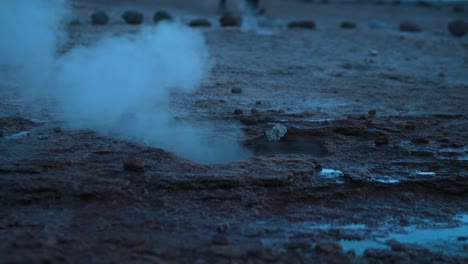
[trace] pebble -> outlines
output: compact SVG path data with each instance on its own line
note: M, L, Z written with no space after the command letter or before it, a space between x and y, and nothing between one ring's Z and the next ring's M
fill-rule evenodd
M239 115L243 114L243 110L241 109L235 109L234 112L235 115Z
M311 29L315 29L316 27L315 21L311 20L304 20L302 21L295 21L288 23L288 28L292 29L294 28Z
M417 138L413 138L411 141L412 143L417 144L427 144L429 143L429 139L425 137L415 137Z
M377 147L378 146L387 145L389 143L390 139L388 136L381 136L374 139L374 142Z
M255 125L259 122L258 121L255 117L243 116L244 117L240 118L240 122L245 125Z
M316 245L315 250L318 253L333 254L338 253L342 251L342 247L339 243L331 242L324 242Z
M234 16L229 14L224 14L226 15L221 16L219 20L220 25L223 27L237 27L241 25L242 21L243 20L239 17Z
M194 27L211 27L211 22L209 20L205 19L195 19L189 22L189 26Z
M451 21L448 25L448 29L451 34L457 37L463 37L468 31L468 23L462 20L453 20L455 21Z
M464 8L461 6L456 6L454 7L453 8L453 12L458 13L464 13Z
M252 108L251 111L252 114L255 115L260 115L261 113L261 111L255 108Z
M343 21L340 25L341 28L346 29L353 29L357 27L356 23L348 21Z
M368 115L372 117L375 117L377 112L376 110L372 109L368 111Z
M400 31L405 32L418 32L422 31L422 28L417 24L411 21L404 21L400 23L399 27Z
M231 89L231 93L235 94L239 94L242 93L242 88L240 88L236 87L238 88L233 88Z
M129 171L140 172L144 172L145 170L144 161L139 159L127 159L123 161L123 166L124 170Z

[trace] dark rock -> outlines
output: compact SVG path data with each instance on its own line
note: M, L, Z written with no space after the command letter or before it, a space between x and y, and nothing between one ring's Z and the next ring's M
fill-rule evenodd
M261 111L255 108L252 108L251 111L252 114L255 115L260 115L261 113Z
M132 25L137 25L142 24L144 17L143 19L143 14L140 12L131 10L127 10L129 11L125 11L122 15L122 18L127 24Z
M241 25L242 21L243 20L239 17L234 16L230 14L226 14L222 16L221 16L219 20L220 25L223 27L237 27Z
M330 254L334 254L338 253L342 251L342 247L339 243L333 242L323 242L316 245L315 250L318 253Z
M211 22L209 20L205 19L195 19L189 22L189 26L194 27L211 27Z
M458 13L464 13L464 8L461 6L454 6L453 8L453 12Z
M105 25L109 22L110 18L108 14L106 12L102 11L97 11L93 13L92 12L91 19L91 23L94 25Z
M166 11L165 10L161 10L159 11L158 11L154 14L153 19L154 23L158 24L159 22L164 21L172 21L173 19L172 15Z
M387 145L389 143L390 139L388 136L381 136L374 139L374 142L377 147L378 146Z
M428 7L432 7L432 3L428 2L429 1L419 0L421 1L417 1L416 5L423 7L430 8Z
M56 127L52 130L56 133L61 133L62 131L63 130L59 127Z
M235 87L237 88L232 88L231 91L231 93L235 94L239 94L242 93L242 88Z
M357 27L356 23L348 21L343 21L340 25L341 28L346 29L353 29Z
M451 21L448 25L448 29L451 34L457 37L461 37L465 35L468 31L468 23L462 20L453 20L455 21Z
M422 31L422 28L417 24L411 21L402 21L399 26L399 30L403 32L418 32Z
M368 111L368 115L372 117L376 116L376 110L373 109Z
M417 144L427 144L429 143L429 139L425 137L416 137L418 138L413 138L411 141L412 143Z
M226 224L220 224L219 226L218 224L216 231L219 233L226 233L229 228L230 227Z
M234 112L235 115L239 115L243 114L243 110L241 109L235 109Z
M407 250L406 246L398 241L394 239L393 239L386 241L386 244L390 246L393 252L394 251L398 251L402 252Z
M260 101L256 101L256 105L262 105L262 102Z
M128 171L140 172L144 172L145 170L144 161L139 159L125 159L123 163L123 168Z
M303 21L295 21L288 23L288 28L292 29L294 28L311 29L315 29L316 27L315 21L311 20L305 20Z
M245 125L255 125L259 122L258 121L255 117L243 116L244 117L240 118L240 122Z
M460 236L456 238L458 239L456 240L461 241L468 241L468 237L464 236Z

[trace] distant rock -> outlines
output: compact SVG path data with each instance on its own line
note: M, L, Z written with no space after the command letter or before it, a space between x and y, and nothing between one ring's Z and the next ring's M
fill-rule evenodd
M123 166L124 170L138 172L144 172L145 170L144 161L139 159L126 159L125 161L124 159Z
M404 21L400 23L399 27L400 31L405 32L418 32L422 31L422 28L417 24L411 21Z
M315 250L318 253L330 254L334 254L338 253L342 251L342 247L339 243L333 242L323 242L316 245Z
M205 19L194 19L189 22L189 26L192 27L211 27L211 22L209 20Z
M448 25L448 29L451 34L457 37L463 37L468 31L468 23L462 20L453 20L455 21L451 21Z
M144 18L142 13L137 11L129 10L127 11L126 11L122 14L122 18L127 24L132 25L137 25L142 24Z
M288 23L288 28L292 29L296 28L309 29L315 29L316 27L315 21L311 20L304 20L302 21L295 21Z
M375 117L377 113L378 112L374 109L372 109L368 111L368 115L371 117Z
M245 125L255 125L259 122L258 121L255 117L244 116L240 118L240 122Z
M343 21L342 23L341 21L340 27L344 29L353 29L357 27L356 23L348 21Z
M390 139L388 136L381 136L374 139L374 142L377 147L378 146L387 145L389 143Z
M77 18L70 20L68 24L71 26L77 26L81 25L81 21Z
M154 14L153 19L154 23L158 24L159 22L164 21L172 21L173 19L172 15L166 11L165 10L161 10L159 11L158 11Z
M231 89L231 93L235 94L239 94L242 93L242 88L236 87Z
M102 11L95 11L91 16L91 23L94 25L105 25L109 22L110 18L108 14L106 12Z
M242 21L242 20L240 17L234 16L230 14L225 14L219 18L219 22L222 27L238 27L241 25Z
M243 114L243 110L241 109L235 109L234 112L235 115L239 115Z
M252 108L251 111L252 114L255 115L260 115L262 113L259 109L255 108Z
M415 137L417 138L413 138L411 141L412 143L417 144L427 144L429 143L429 139L425 137Z

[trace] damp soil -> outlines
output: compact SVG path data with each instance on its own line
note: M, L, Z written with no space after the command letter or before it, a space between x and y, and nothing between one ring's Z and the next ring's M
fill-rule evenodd
M210 121L219 137L231 130L243 131L242 144L252 156L215 164L195 162L162 149L87 130L68 128L46 107L25 107L7 87L12 84L3 81L0 106L0 263L245 263L466 263L468 256L468 107L468 54L466 38L453 38L445 29L446 22L464 15L453 12L450 6L436 7L378 5L343 5L293 2L289 7L273 0L265 2L267 14L281 22L313 16L318 26L316 30L282 30L265 33L251 29L227 29L216 27L202 29L215 64L209 77L194 94L174 97L171 105L193 120ZM115 1L115 6L103 1L75 0L76 15L84 19L90 10L106 8L117 11L127 6L142 10L156 9L163 6L185 21L192 17L216 18L216 8L192 6L183 9L182 1ZM62 52L75 45L88 44L105 32L120 34L137 30L118 21L109 26L95 27L85 24L68 28L72 39ZM418 33L402 33L392 29L372 30L366 26L373 19L397 25L402 17L415 18L425 30ZM286 135L277 142L269 142L264 133L278 123L288 127ZM359 24L357 30L339 29L340 20L353 20ZM230 93L236 87L242 88L241 94Z

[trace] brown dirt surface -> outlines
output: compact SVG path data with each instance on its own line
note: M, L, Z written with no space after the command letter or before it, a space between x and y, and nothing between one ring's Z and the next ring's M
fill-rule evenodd
M165 150L98 134L93 131L68 128L44 108L34 112L16 101L8 91L0 90L0 263L385 263L466 263L468 256L468 40L451 36L446 27L450 20L466 18L466 13L453 13L451 4L434 6L375 4L327 4L273 0L260 2L268 17L284 25L293 20L313 19L317 25L315 30L285 29L265 32L254 28L222 28L217 25L217 3L190 1L73 0L74 13L84 23L69 27L71 40L61 52L79 44L88 44L105 32L120 34L137 30L134 26L125 25L117 14L128 7L145 12L148 24L153 12L164 7L184 24L196 17L206 17L214 26L201 29L216 63L209 77L195 93L173 99L172 107L191 114L193 120L209 120L219 128L228 127L242 130L245 137L244 146L255 153L254 157L221 164L201 164L175 155ZM91 11L98 9L109 10L112 24L94 28L87 20ZM264 135L277 122L289 128L286 136L277 142L269 142ZM422 32L399 32L398 24L409 18L422 27ZM371 21L380 21L395 27L391 29L369 29ZM341 21L355 21L357 29L340 29ZM243 89L238 95L231 92L235 86Z

